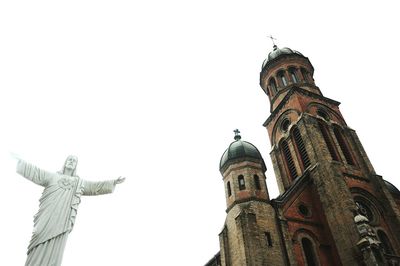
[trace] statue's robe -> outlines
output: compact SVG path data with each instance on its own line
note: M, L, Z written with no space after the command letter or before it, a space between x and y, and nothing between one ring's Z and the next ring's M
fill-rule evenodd
M75 220L81 195L96 195L112 193L115 187L115 181L92 182L81 179L77 176L70 176L57 173L53 173L45 171L22 160L18 162L17 172L33 182L44 187L43 193L40 199L40 207L38 212L34 217L34 228L31 240L28 248L26 266L60 266L67 238L73 227Z

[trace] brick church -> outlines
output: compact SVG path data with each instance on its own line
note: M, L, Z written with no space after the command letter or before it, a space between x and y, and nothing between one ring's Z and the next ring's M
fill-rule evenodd
M270 115L264 124L268 132L272 149L270 153L280 194L277 198L270 200L266 183L266 166L260 153L254 145L241 139L240 132L236 130L234 140L223 154L220 163L220 170L224 184L227 204L225 223L219 236L220 250L206 265L240 266L285 265L400 265L400 191L394 186L376 173L355 131L348 126L339 109L339 102L325 97L313 79L314 68L308 58L296 51L288 48L279 48L275 45L263 64L260 76L260 85L270 100Z

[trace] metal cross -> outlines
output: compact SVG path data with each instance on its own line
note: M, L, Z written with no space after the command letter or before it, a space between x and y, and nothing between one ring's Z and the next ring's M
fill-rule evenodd
M273 46L276 46L275 42L273 41L278 39L274 38L271 34L270 36L266 36L270 38L273 44Z
M236 128L233 132L235 133L235 136L239 135L240 131L237 129Z

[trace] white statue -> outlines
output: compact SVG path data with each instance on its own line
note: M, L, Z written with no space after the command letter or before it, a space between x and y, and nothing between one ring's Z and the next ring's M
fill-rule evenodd
M99 195L108 193L112 193L116 185L124 182L125 178L121 177L115 180L96 182L87 181L80 178L76 175L77 157L68 155L63 168L60 172L54 173L43 170L18 158L17 172L21 175L35 183L44 187L43 193L40 199L40 205L38 213L34 217L34 228L31 240L28 249L28 255L25 266L60 266L68 234L72 231L81 195Z

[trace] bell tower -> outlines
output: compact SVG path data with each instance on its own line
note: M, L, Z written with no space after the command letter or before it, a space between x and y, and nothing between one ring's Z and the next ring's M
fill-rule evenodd
M280 50L275 44L273 47L273 51L269 53L268 58L263 61L260 81L260 85L264 92L268 95L270 102L270 111L273 112L279 105L290 90L295 85L300 86L304 89L315 94L322 96L322 94L318 87L315 85L313 77L314 69L310 61L299 52L286 47L281 49ZM279 57L280 59L285 58L285 63L274 60Z
M260 75L260 85L270 100L270 115L263 125L267 128L272 149L270 153L280 193L279 197L271 202L280 212L283 232L293 240L285 245L292 265L332 265L358 265L362 259L362 255L357 246L359 235L354 219L356 203L364 207L371 225L379 236L378 230L382 234L380 241L390 246L393 253L400 255L400 202L388 183L375 173L374 169L355 131L347 125L339 108L340 103L324 96L313 79L314 69L309 59L300 53L289 48L279 48L275 45L263 63ZM306 249L315 256L305 256Z
M369 266L400 265L400 191L376 173L355 131L348 126L339 108L340 103L323 95L314 79L314 68L309 59L299 52L289 48L279 48L274 44L273 49L263 63L260 75L260 86L270 100L270 114L264 124L268 132L271 145L270 154L280 193L276 199L270 199L266 183L266 167L262 156L254 145L241 139L240 132L236 129L234 140L223 153L219 167L225 189L227 213L223 229L219 235L220 251L207 265L240 266L288 265L303 266L341 265L348 266L358 265Z

